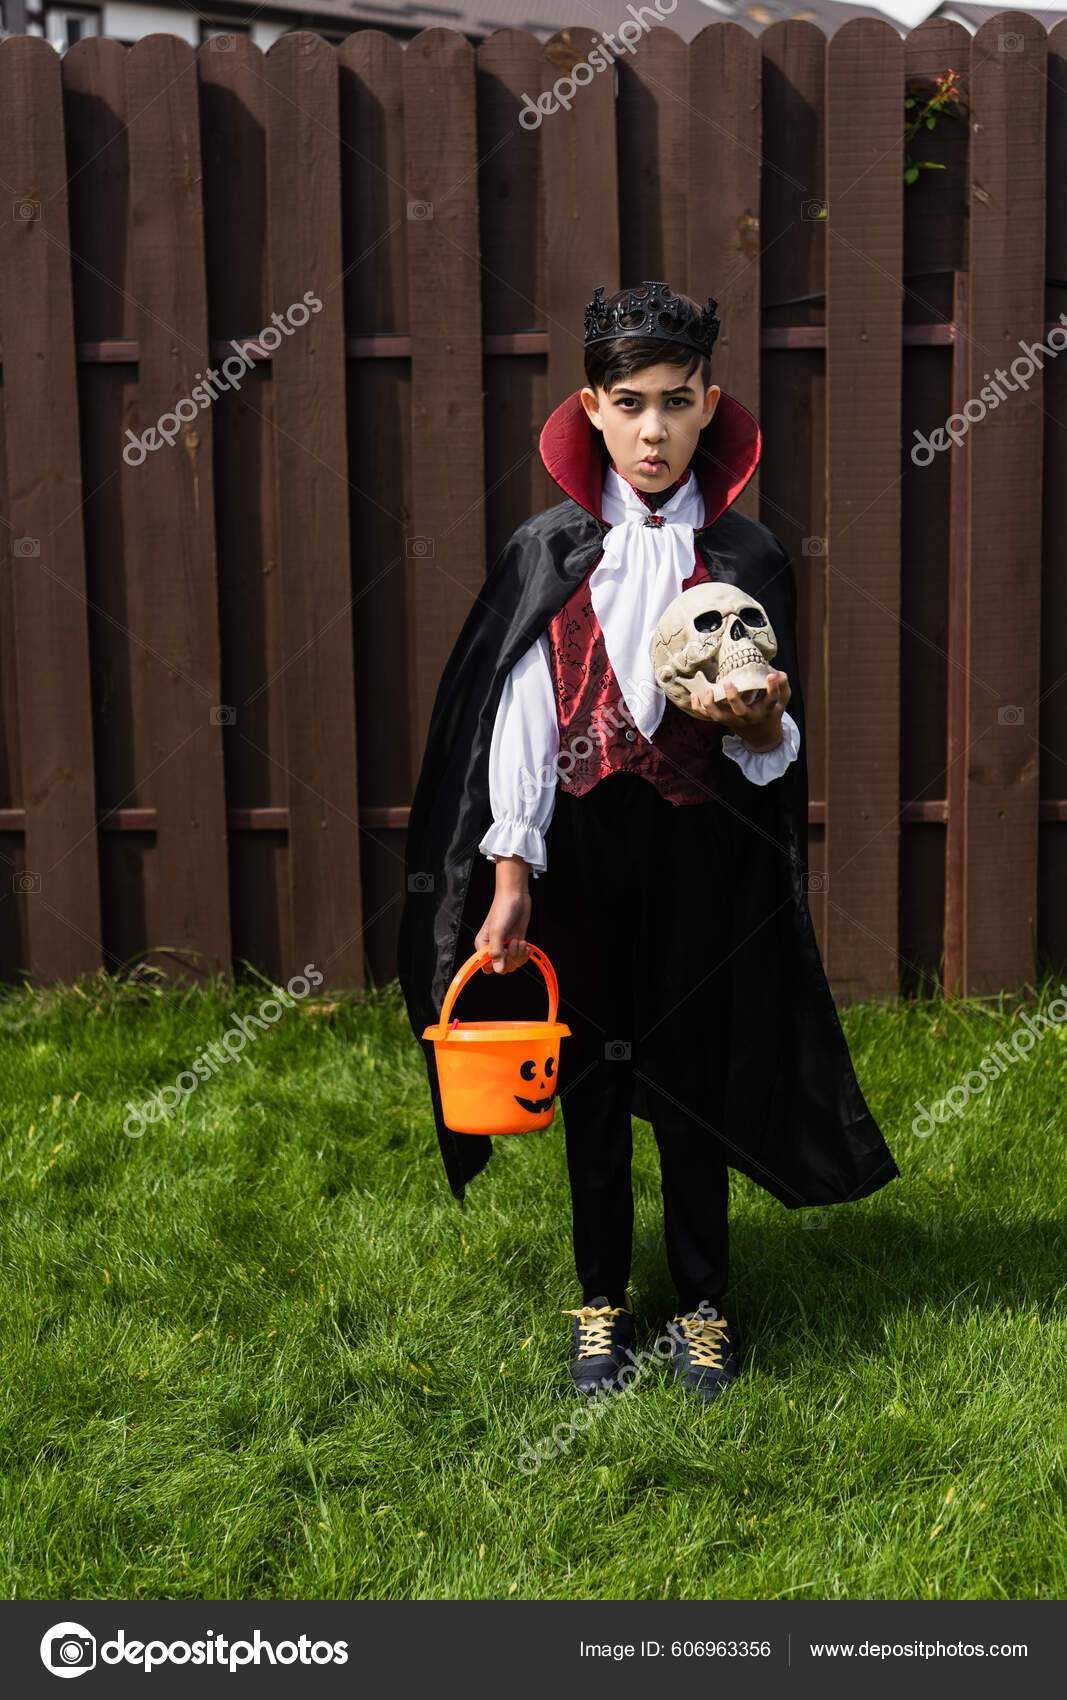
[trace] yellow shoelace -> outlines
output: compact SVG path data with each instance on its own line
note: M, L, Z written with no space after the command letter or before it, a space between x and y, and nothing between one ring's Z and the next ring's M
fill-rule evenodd
M686 1342L693 1362L701 1367L722 1368L723 1364L724 1333L728 1326L725 1318L687 1317L675 1317L674 1322L680 1324L686 1336Z
M579 1317L579 1359L607 1354L611 1349L611 1320L615 1315L625 1311L625 1306L595 1308L591 1306L584 1306L577 1309L567 1309L561 1313Z

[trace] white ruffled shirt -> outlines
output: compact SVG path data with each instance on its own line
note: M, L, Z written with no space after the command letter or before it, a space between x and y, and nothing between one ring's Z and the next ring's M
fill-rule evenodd
M647 526L649 510L633 487L610 465L605 469L601 517L612 524L603 541L603 555L589 578L590 596L611 665L637 733L649 740L660 724L667 700L654 674L650 652L652 633L666 607L679 595L694 566L694 530L704 522L704 500L693 474L658 511L664 524ZM477 848L491 860L519 854L536 875L547 870L545 838L554 810L558 778L559 730L547 632L513 665L504 685L494 724L489 761L490 801L494 822ZM800 734L794 719L784 711L781 743L769 752L754 752L736 735L724 735L721 747L754 784L764 785L781 776L799 752Z

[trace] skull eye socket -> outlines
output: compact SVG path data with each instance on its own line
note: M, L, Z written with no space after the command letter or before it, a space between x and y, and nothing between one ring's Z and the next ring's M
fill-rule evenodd
M536 1072L536 1064L534 1060L525 1060L520 1067L520 1074L523 1079L527 1081L532 1081Z
M696 630L702 632L714 632L720 630L723 622L722 614L716 610L709 610L696 616L693 623Z
M546 1061L544 1067L545 1076L549 1078L553 1075L554 1069L554 1057L550 1056Z
M748 626L763 627L766 623L765 616L759 608L754 606L746 606L739 611L739 616Z

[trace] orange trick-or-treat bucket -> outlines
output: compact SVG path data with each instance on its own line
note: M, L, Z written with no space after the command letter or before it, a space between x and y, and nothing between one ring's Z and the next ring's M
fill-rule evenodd
M558 984L551 963L540 949L528 943L529 955L541 970L548 988L549 1006L546 1020L486 1020L464 1023L451 1019L453 1006L465 983L492 957L488 949L473 954L457 972L446 993L439 1023L426 1028L422 1038L433 1041L444 1123L454 1132L491 1135L521 1133L547 1127L553 1120L561 1039L571 1034L568 1025L557 1022Z

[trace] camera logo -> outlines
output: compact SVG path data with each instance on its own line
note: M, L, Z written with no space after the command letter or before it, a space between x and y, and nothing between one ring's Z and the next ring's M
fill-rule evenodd
M53 1674L61 1678L72 1678L96 1667L96 1641L89 1631L77 1623L64 1622L51 1627L41 1640L41 1661Z

